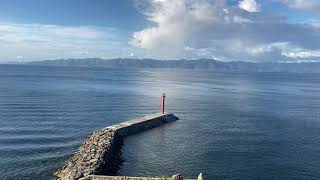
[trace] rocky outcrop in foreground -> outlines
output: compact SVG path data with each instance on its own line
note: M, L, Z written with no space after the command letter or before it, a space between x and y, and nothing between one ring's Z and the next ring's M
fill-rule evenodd
M99 131L92 133L85 141L81 146L78 152L68 161L65 164L62 168L55 173L55 179L78 179L86 176L92 174L103 174L114 175L117 171L121 163L120 150L122 143L122 137L117 134L116 130L106 128Z

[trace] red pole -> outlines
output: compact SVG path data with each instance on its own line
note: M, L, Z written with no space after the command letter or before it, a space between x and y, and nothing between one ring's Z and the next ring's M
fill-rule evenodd
M162 95L161 111L163 115L165 112L165 99L166 95L164 92Z

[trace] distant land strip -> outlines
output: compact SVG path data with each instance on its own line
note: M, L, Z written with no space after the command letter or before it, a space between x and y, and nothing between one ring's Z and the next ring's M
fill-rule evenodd
M92 67L99 67L122 68L164 68L187 69L206 69L213 70L219 72L282 72L305 73L320 73L320 62L308 62L294 63L272 62L267 63L267 62L256 63L252 62L238 61L225 62L212 59L184 60L186 59L178 60L167 60L145 59L128 59L124 58L112 59L89 58L85 59L64 59L50 60L36 61L26 62L22 64L30 65L53 66L69 66Z

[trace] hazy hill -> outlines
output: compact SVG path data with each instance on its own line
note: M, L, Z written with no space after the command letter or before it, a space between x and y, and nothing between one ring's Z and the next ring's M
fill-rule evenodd
M287 72L316 73L320 73L320 63L313 62L311 63L255 63L239 61L228 62L224 62L210 59L186 60L166 60L144 59L111 59L107 60L96 58L91 58L89 59L64 59L52 60L36 61L25 63L35 65L56 66L74 66L97 67L102 67L125 68L166 68L189 69L211 69L217 71L234 71L257 72Z

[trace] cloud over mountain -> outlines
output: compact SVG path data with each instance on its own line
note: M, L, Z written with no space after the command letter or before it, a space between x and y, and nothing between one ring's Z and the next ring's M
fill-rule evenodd
M62 1L39 4L35 3L8 3L8 8L0 6L1 13L0 22L0 61L22 61L67 58L86 58L95 57L107 59L132 57L136 58L173 59L192 59L211 58L224 61L232 61L236 60L262 62L278 61L289 62L309 62L320 61L320 0L135 0L126 2L114 1L101 1L93 2L85 1L85 6L75 5L68 1ZM69 5L64 9L59 8L65 4ZM119 13L116 7L125 11ZM55 8L61 10L61 14L54 10ZM50 14L45 13L52 10ZM23 12L18 9L25 9Z
M303 59L312 61L320 59L319 50L320 52L320 29L308 23L290 23L285 15L277 13L265 12L260 8L261 6L258 1L252 0L243 0L236 4L230 4L224 0L177 0L173 1L163 0L148 0L148 6L142 12L150 23L150 26L140 31L134 32L130 42L133 46L145 49L157 58L214 58L222 60L235 60L264 61L294 61ZM291 6L298 7L300 1L281 0L281 2Z

